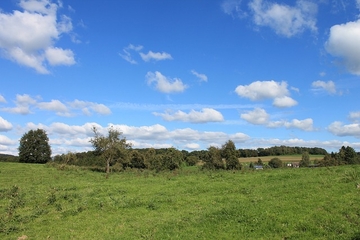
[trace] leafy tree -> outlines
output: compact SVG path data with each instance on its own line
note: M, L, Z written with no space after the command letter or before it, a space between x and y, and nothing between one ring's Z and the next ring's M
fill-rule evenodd
M306 151L302 153L302 159L299 164L300 167L308 167L310 164L310 157L308 152Z
M127 143L125 138L120 138L122 133L116 129L112 127L109 128L107 136L104 136L98 132L97 128L93 127L93 131L95 136L90 141L95 149L95 151L101 155L104 159L106 163L106 176L107 178L110 171L110 164L114 161L121 159L123 160L123 165L127 160L126 153L126 149L130 148L131 144Z
M218 169L224 169L225 167L223 161L222 162L221 152L219 149L213 146L210 146L208 149L208 155L206 159L204 159L205 164L203 166L204 169L213 169L211 170Z
M358 162L358 156L354 149L353 148L349 146L345 147L344 146L339 150L339 154L341 157L342 162L344 162L346 164L357 164Z
M199 158L196 156L187 156L185 159L186 164L189 166L194 166L199 162Z
M263 166L263 162L260 157L259 159L258 157L257 165L262 166Z
M269 161L268 165L272 168L281 168L282 166L282 161L278 158L273 158Z
M133 168L143 169L146 168L146 167L143 154L136 150L132 150L130 154L130 166Z
M235 170L236 169L241 169L242 166L241 165L237 157L237 153L235 145L233 141L231 140L229 140L222 146L221 155L224 159L225 157L226 164L226 168L229 169Z
M45 131L41 129L31 130L24 134L20 140L20 144L18 149L19 151L19 162L30 163L45 163L51 160L51 148L49 144L49 140L47 135Z

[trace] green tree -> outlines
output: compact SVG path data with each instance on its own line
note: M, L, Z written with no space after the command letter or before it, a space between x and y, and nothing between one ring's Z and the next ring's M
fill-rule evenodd
M20 140L20 144L18 149L19 153L19 162L30 163L45 163L51 160L51 148L49 144L49 139L45 131L41 129L31 130L24 134Z
M268 165L272 168L281 168L282 166L282 161L278 158L273 158L269 161Z
M143 169L146 168L146 167L143 154L136 150L132 150L130 154L130 166L133 168Z
M225 158L226 163L226 167L227 169L236 170L241 169L242 166L241 165L237 157L237 153L235 145L233 141L231 140L229 140L222 146L221 155L224 159Z
M223 161L222 162L221 151L217 147L211 146L208 149L208 155L204 161L205 162L203 166L204 169L213 169L211 170L218 169L224 169L225 167Z
M308 152L306 151L302 153L302 158L299 164L300 167L308 167L310 164L310 156Z
M122 133L116 129L112 127L109 128L107 137L100 134L96 127L93 127L93 131L95 136L90 140L96 152L100 154L104 158L106 165L106 176L107 178L110 171L110 164L115 161L120 159L123 160L122 165L127 161L126 153L126 149L130 148L131 144L127 143L125 138L121 138Z

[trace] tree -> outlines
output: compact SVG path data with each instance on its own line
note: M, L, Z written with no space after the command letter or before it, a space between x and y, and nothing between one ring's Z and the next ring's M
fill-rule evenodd
M108 128L108 135L104 136L98 132L97 128L93 127L93 131L95 136L90 141L95 149L95 151L101 155L104 159L106 164L106 176L107 178L110 171L110 163L118 159L121 159L127 161L126 153L126 149L130 148L131 144L127 143L125 138L119 138L123 133L112 127Z
M31 130L24 134L20 140L20 144L18 149L19 153L19 162L28 163L45 163L51 160L51 148L49 144L49 140L47 135L45 131L41 129Z
M237 157L237 153L235 145L233 141L231 140L229 140L222 146L221 155L224 159L225 157L226 164L226 168L228 169L235 170L241 169L242 166L241 165Z
M205 160L204 158L205 163L202 168L214 170L215 169L224 169L224 164L222 160L220 151L217 147L211 146L208 149L208 155Z
M268 165L272 168L281 168L282 166L282 161L278 158L273 158L269 161Z
M310 164L310 157L308 152L306 151L302 153L302 158L299 164L300 167L308 167Z

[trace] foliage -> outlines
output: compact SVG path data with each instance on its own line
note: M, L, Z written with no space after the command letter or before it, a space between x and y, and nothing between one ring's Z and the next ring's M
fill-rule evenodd
M45 163L51 160L51 148L49 144L49 140L47 135L45 131L41 129L31 130L24 134L20 140L20 144L18 149L19 151L19 162L28 163Z
M236 148L234 142L230 140L228 140L222 147L221 151L221 155L224 159L225 157L226 165L226 169L233 170L240 170L242 166L238 160L236 152Z
M0 162L19 162L18 156L15 156L7 154L1 154L0 152Z
M300 160L299 166L302 167L308 167L310 164L310 157L308 152L303 152L301 162Z
M272 168L281 168L282 166L282 161L278 158L273 158L269 161L268 165Z
M96 152L102 156L105 160L106 164L106 176L108 177L110 170L110 165L116 161L124 165L128 163L127 154L126 150L132 146L128 143L127 143L125 138L119 138L123 134L119 131L111 126L108 130L108 135L104 136L100 134L96 127L93 127L93 131L95 136L90 140Z
M194 166L199 162L199 158L196 156L187 156L185 159L185 161L188 167L189 166Z
M225 169L225 166L221 156L221 150L216 147L212 146L211 145L208 149L208 155L206 159L204 161L203 169L215 170L220 169Z

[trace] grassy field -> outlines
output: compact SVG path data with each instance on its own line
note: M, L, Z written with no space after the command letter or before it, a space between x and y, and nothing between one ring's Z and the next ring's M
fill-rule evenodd
M290 155L272 156L254 157L243 158L239 158L239 161L243 163L247 163L251 162L255 163L257 162L259 158L264 162L269 162L272 158L276 157L283 161L284 162L300 162L302 158L302 155L300 154L298 155ZM310 161L318 160L322 160L324 157L324 155L310 155Z
M348 166L324 168L281 169L254 171L218 171L214 172L200 171L196 168L185 168L179 171L156 174L149 172L128 172L113 174L107 180L102 173L86 171L71 167L62 170L44 165L36 165L13 163L0 163L0 239L16 239L21 236L26 236L30 239L360 239L360 189L356 187L360 180L360 166Z

